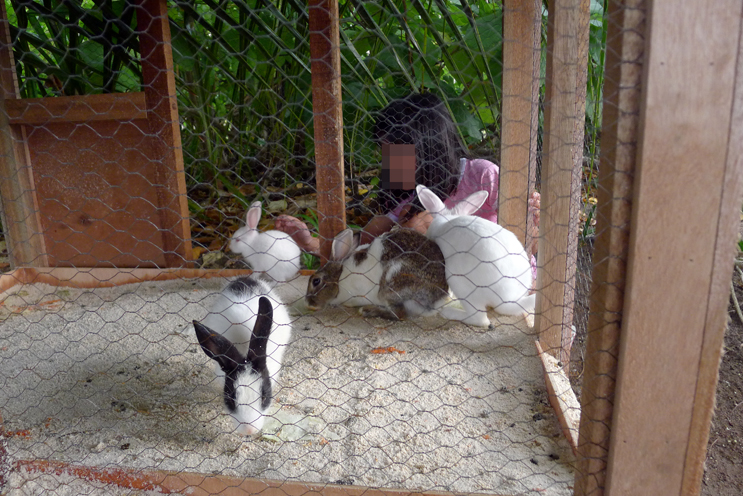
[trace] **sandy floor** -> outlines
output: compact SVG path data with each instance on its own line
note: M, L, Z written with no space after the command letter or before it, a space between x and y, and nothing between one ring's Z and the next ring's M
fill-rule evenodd
M573 494L572 455L549 406L534 345L521 320L502 320L490 330L479 330L433 318L393 324L382 320L363 321L351 308L304 315L302 298L306 277L279 289L296 314L292 342L285 359L281 382L263 436L247 440L230 433L230 420L223 414L219 390L214 388L211 364L198 346L190 321L205 317L212 297L226 284L224 280L177 281L140 284L92 291L36 285L18 286L0 296L0 411L4 417L8 460L44 458L101 467L133 467L300 481L411 489L552 495ZM54 486L60 493L81 494L74 482L13 471L2 489L12 494L43 494ZM91 485L84 493L117 494L109 488ZM385 353L373 353L379 347L394 348Z

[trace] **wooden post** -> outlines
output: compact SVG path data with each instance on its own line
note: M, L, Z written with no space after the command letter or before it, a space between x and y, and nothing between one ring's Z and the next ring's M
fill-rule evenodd
M618 371L606 487L606 495L693 495L699 493L729 299L729 289L739 217L743 179L743 154L741 148L743 113L741 46L743 0L693 1L654 0L649 5L636 177Z
M153 149L160 161L152 161L156 168L158 207L165 259L168 267L192 265L192 249L190 237L190 218L188 206L174 73L167 5L166 0L145 0L137 11L137 23L139 31L143 87L147 108L148 121Z
M531 221L527 214L527 200L534 188L536 169L537 142L539 107L541 37L541 0L505 0L503 10L503 89L501 149L498 208L498 220L501 225L515 233L528 249L531 244Z
M575 496L600 496L604 488L617 372L617 361L622 318L627 258L629 249L629 230L639 122L643 54L645 47L645 0L612 0L608 8L608 39L612 43L607 47L604 94L601 165L598 178L597 233L594 248L593 285L591 294L581 402L581 415L575 487Z
M48 262L34 186L24 126L11 126L6 109L6 102L20 98L17 81L14 69L15 65L5 3L0 4L0 107L0 175L0 209L12 268L23 266L48 266Z
M565 364L569 363L569 350L566 345L571 340L576 263L577 257L578 214L583 152L590 4L590 0L557 0L550 3L548 37L544 139L544 152L541 181L541 212L538 255L537 296L535 327L539 332L539 339L543 349Z
M309 19L315 147L317 198L319 226L321 243L321 257L323 262L329 258L333 236L346 227L345 210L342 104L338 8L338 0L309 0Z

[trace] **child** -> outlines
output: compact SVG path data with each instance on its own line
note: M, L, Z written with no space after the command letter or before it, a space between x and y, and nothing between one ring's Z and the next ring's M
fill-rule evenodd
M425 185L430 188L451 207L472 193L485 189L489 194L485 204L474 214L497 223L499 167L492 161L468 158L468 151L458 135L456 126L443 102L433 93L416 93L392 102L378 114L374 127L375 141L381 145L415 145L415 183ZM425 233L431 221L430 215L424 211L417 199L414 188L381 189L376 203L380 214L371 219L362 232L361 243L368 243L375 237L390 230L396 223ZM276 229L289 234L303 250L315 253L319 251L319 239L312 236L305 224L294 217L283 215L275 220ZM530 209L538 216L539 196L536 192L534 197L529 200Z

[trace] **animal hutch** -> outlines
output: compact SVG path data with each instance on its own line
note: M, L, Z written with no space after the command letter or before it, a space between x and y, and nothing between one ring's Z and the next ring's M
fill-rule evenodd
M14 42L29 47L28 28L44 31L33 17L67 15L77 27L97 24L79 1L52 12L45 3L19 2L12 23L4 1L0 27L2 222L11 268L0 276L0 351L2 390L0 397L0 491L113 493L132 490L192 494L403 494L436 492L505 494L699 494L722 343L741 188L742 97L739 87L743 1L607 0L606 59L593 249L582 388L579 406L566 375L572 345L584 148L584 123L591 12L603 3L586 0L457 2L459 17L444 16L441 21L470 26L473 44L485 51L487 22L502 21L502 75L479 72L483 89L499 80L499 221L529 246L532 229L527 200L536 187L537 157L541 158L536 314L532 336L509 320L487 331L440 323L371 323L338 308L323 319L298 315L290 355L272 431L258 441L238 440L222 429L219 400L204 387L210 380L187 323L202 317L226 277L248 274L247 269L197 267L183 153L190 149L180 134L192 117L179 114L176 75L191 85L173 64L173 50L189 50L217 66L221 60L187 36L196 29L227 25L226 36L210 42L235 49L241 42L229 37L276 21L298 41L305 23L309 40L310 65L288 50L288 37L256 37L234 55L244 61L271 42L280 49L272 63L286 59L311 73L311 91L286 107L311 102L317 216L322 258L328 258L332 237L347 225L344 83L341 68L364 71L363 57L341 28L357 15L364 27L385 34L380 26L387 18L399 21L399 37L418 41L406 15L425 20L432 8L414 0L406 13L396 4L311 0L307 6L287 2L299 13L295 24L273 2L234 2L234 11L219 4L146 0L104 3L99 26L103 40L116 30L123 37L109 46L97 78L130 51L122 33L135 33L141 81L125 92L115 83L99 94L68 94L69 83L50 70L38 76L56 96L21 98L19 66L34 67L33 60L14 60ZM445 47L457 40L432 32L421 52L435 45L446 63L456 57ZM380 35L390 60L405 68L393 41ZM265 75L256 70L235 85L240 92ZM300 302L303 288L287 285L282 296ZM206 120L194 147L208 142L211 123ZM183 88L183 98L205 98L196 85ZM556 412L535 411L540 393ZM231 195L256 194L256 189L227 189ZM490 352L500 354L504 364L489 365ZM500 17L482 14L492 4ZM423 75L436 68L420 62ZM279 76L298 86L291 73ZM172 26L184 27L170 40Z

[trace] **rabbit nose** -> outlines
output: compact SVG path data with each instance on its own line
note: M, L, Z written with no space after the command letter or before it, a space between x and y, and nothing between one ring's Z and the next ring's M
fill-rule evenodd
M245 436L253 436L259 433L259 429L249 424L240 424L237 429L237 433L240 435Z

